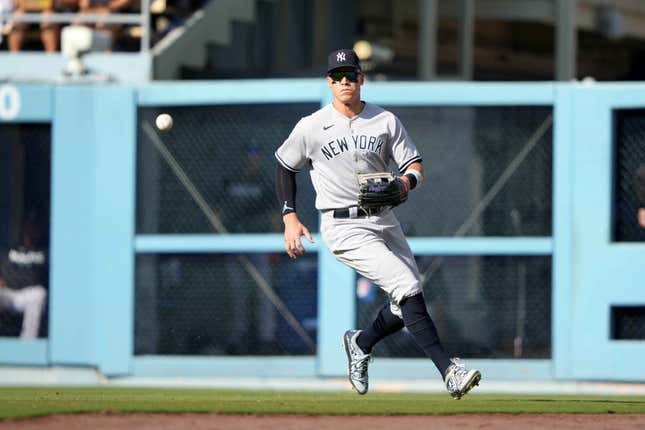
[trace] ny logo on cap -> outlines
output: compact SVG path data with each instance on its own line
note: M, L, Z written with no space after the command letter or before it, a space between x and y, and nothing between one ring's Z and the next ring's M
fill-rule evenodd
M338 52L336 58L338 62L342 62L346 61L346 54L343 52Z

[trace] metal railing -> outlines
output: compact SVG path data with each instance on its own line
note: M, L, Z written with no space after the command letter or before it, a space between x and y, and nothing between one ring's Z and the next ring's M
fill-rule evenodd
M111 13L107 14L87 13L58 13L54 12L50 13L0 13L0 23L9 22L15 22L38 23L44 22L66 24L89 24L93 23L124 24L139 25L142 30L140 45L140 52L148 52L150 48L150 0L141 0L141 12L135 13Z

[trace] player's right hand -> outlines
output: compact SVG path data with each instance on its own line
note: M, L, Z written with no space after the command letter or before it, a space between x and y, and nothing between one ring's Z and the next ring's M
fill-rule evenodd
M284 215L283 219L285 226L285 252L293 259L300 255L304 255L306 251L301 241L301 237L304 235L310 243L314 243L312 236L307 227L302 224L298 218L295 212L294 212Z

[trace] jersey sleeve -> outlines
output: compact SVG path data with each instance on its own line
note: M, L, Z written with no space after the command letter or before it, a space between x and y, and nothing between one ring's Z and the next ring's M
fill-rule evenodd
M399 119L394 115L392 115L391 156L394 162L395 162L400 173L402 173L412 164L416 162L421 162L422 158L407 131Z
M293 172L299 172L305 164L308 158L306 126L306 118L302 118L296 125L289 136L275 152L275 156L278 162L286 169Z

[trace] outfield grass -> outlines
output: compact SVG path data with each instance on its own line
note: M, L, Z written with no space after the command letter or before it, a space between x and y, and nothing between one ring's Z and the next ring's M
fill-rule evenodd
M459 401L451 400L447 394L393 393L371 393L363 397L351 392L340 393L282 392L187 389L89 388L29 388L25 387L13 388L0 388L0 418L14 418L66 413L95 412L107 411L118 412L143 412L166 413L211 412L237 414L439 414L474 413L645 413L645 397L608 396L495 395L473 393Z

